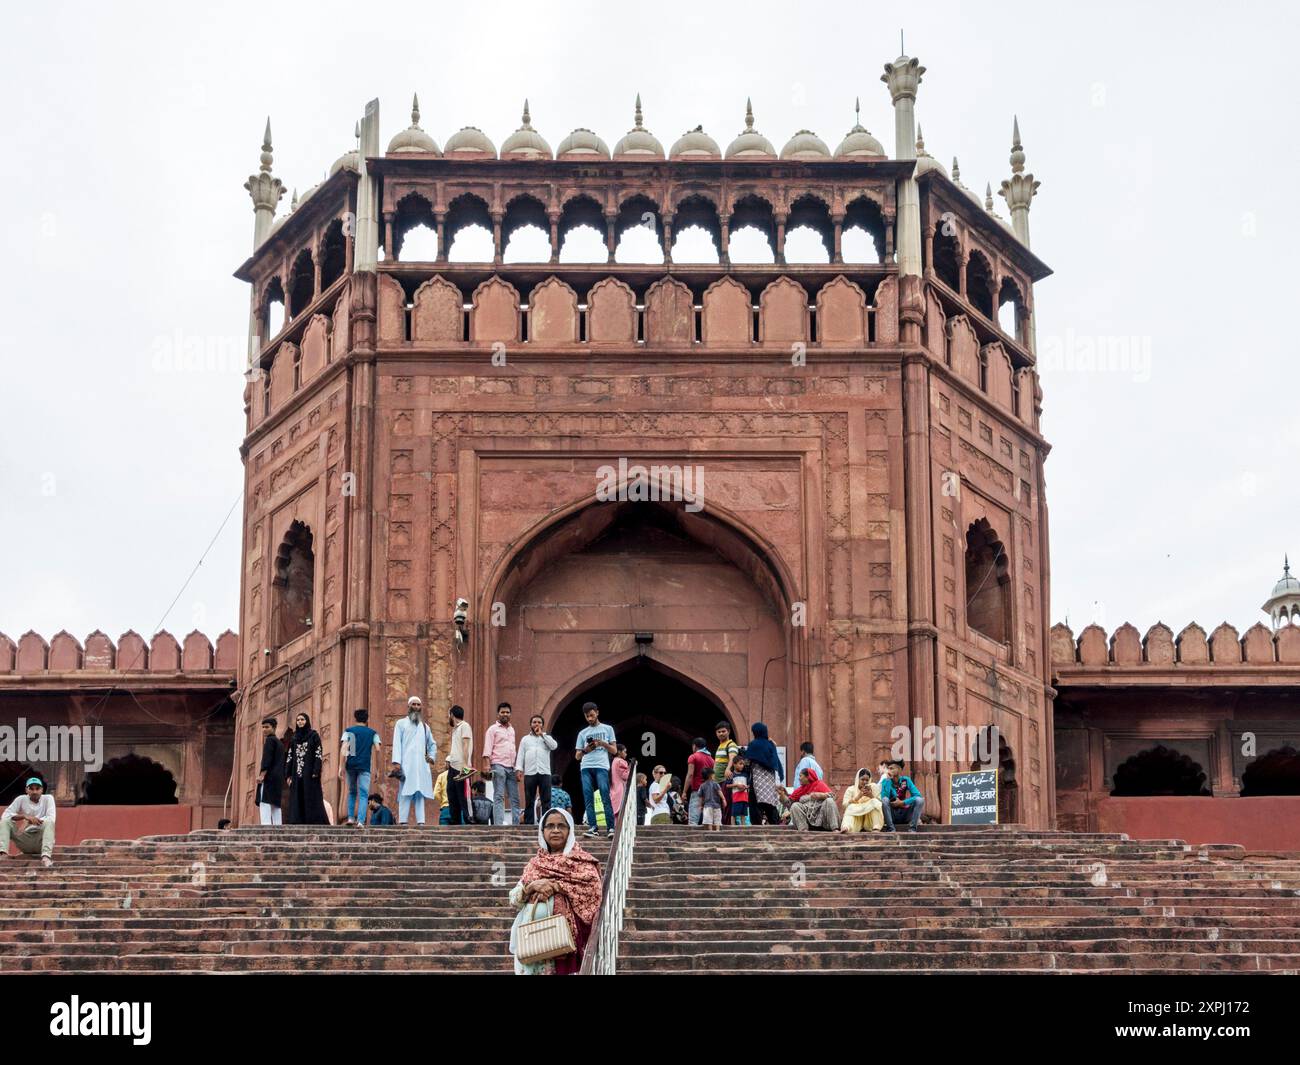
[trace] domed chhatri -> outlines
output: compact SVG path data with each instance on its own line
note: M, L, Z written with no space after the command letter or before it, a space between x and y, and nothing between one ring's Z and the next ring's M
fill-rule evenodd
M1269 615L1275 629L1280 625L1286 623L1300 626L1300 580L1291 575L1288 556L1284 556L1283 576L1276 582L1268 599L1260 608Z
M444 153L446 157L479 158L497 158L497 153L494 144L478 127L467 126L461 128L448 139Z
M437 155L441 154L438 146L434 139L419 126L420 113L418 95L413 94L410 126L393 137L388 146L387 154L408 153L416 153Z
M551 148L545 140L531 125L529 104L526 98L523 107L521 126L503 142L500 152L501 159L550 159L552 155Z
M634 127L622 138L617 143L613 153L615 159L634 158L652 158L662 160L665 155L662 145L643 125L641 98L638 92L635 103Z
M932 170L937 170L947 178L947 172L941 163L926 151L921 127L919 123L917 127L916 150L916 168L915 172L917 177Z
M693 159L721 158L721 152L716 141L703 131L701 125L683 134L672 146L669 154L672 159L686 158Z
M556 148L556 159L573 158L590 159L594 157L610 159L610 152L604 141L590 129L579 127L571 132Z
M809 130L805 129L796 132L781 150L780 158L784 160L796 160L827 159L831 158L829 148L816 134Z
M884 158L886 154L882 144L867 130L860 124L860 100L855 100L855 123L836 150L835 155L836 159Z
M952 182L960 189L976 204L982 206L978 194L964 185L961 180L959 163L957 157L954 155L952 165L951 178Z
M776 157L776 152L771 142L754 129L754 120L751 100L747 99L746 108L745 129L731 142L726 151L726 159L739 158L771 159Z

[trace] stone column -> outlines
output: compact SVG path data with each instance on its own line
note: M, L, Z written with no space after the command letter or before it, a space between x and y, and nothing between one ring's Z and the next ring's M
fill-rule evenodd
M435 214L435 219L437 246L437 250L436 257L438 262L447 262L448 252L445 230L446 214L444 210Z
M895 112L895 158L901 161L914 160L916 135L914 107L917 89L926 70L917 59L901 55L892 63L885 64L882 80L889 89ZM918 185L913 175L899 182L898 193L897 228L898 261L900 274L920 276L921 271L921 239Z
M554 264L559 262L560 241L558 228L560 216L557 212L549 214L550 246L550 263Z
M776 216L775 220L776 224L775 241L775 263L784 265L786 261L785 256L785 239L786 227L788 216L782 214Z
M503 216L501 212L492 212L491 216L493 244L493 264L499 266L502 262L503 257L502 236L502 228Z
M843 263L842 242L844 214L832 215L833 234L831 262L836 264Z
M617 231L616 227L617 219L617 215L607 213L605 217L606 223L606 240L608 253L607 262L612 263L616 262Z
M729 222L725 221L720 221L720 263L723 265L729 265L729 239L730 235L729 228Z
M673 220L673 216L669 215L665 215L663 219L663 232L664 262L666 265L672 263L672 249L673 243L672 238Z
M377 182L369 175L366 159L379 155L379 103L376 99L367 103L361 125L361 133L359 150L360 176L357 191L357 214L354 263L354 272L372 272L377 270L379 238L379 211L377 197Z

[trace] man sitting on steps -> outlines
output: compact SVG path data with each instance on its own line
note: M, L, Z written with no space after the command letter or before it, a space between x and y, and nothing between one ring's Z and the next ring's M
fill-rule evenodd
M884 831L894 833L896 822L906 823L908 832L915 832L920 822L924 806L924 798L912 780L902 773L902 762L892 760L889 764L889 775L882 780L880 797L882 801L885 822Z
M32 776L26 782L26 794L16 797L0 818L0 859L7 858L11 839L21 852L31 855L40 853L42 864L47 868L53 865L52 855L55 839L56 812L53 797L44 793L42 779Z

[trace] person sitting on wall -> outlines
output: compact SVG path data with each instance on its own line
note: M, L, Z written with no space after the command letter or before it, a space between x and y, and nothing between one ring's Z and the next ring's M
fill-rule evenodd
M370 826L395 826L395 819L392 813L384 804L382 792L374 791L368 795L368 816L366 823Z
M42 865L48 868L53 865L52 856L55 839L56 811L53 797L44 793L43 780L33 775L26 782L26 794L15 798L0 817L0 860L6 859L11 840L21 853L31 855L40 854Z
M924 799L914 782L902 773L902 761L890 761L889 774L881 783L881 800L885 823L884 831L894 833L896 822L906 823L908 832L915 832L920 822L924 807Z

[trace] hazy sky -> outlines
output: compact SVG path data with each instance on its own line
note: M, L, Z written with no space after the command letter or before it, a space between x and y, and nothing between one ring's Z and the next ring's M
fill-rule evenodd
M700 122L723 146L742 128L745 96L753 96L757 127L777 145L805 126L834 146L853 122L853 97L862 96L863 122L893 152L893 121L881 65L898 54L898 28L927 69L916 106L928 149L978 190L1007 176L1012 113L1018 113L1030 170L1043 183L1031 215L1034 249L1056 272L1035 290L1045 399L1054 620L1151 623L1253 624L1288 551L1300 560L1298 345L1292 319L1299 224L1282 197L1300 172L1295 123L1300 75L1292 53L1300 24L1295 4L888 5L884 4L693 3L343 4L10 4L0 45L0 91L7 102L0 338L0 632L152 632L239 494L246 286L230 276L250 251L253 216L243 182L256 168L264 118L273 116L276 172L288 187L308 188L352 142L353 123L370 97L381 98L382 142L407 124L410 93L419 91L425 128L442 144L459 125L478 124L498 143L517 126L523 96L531 98L533 124L555 145L575 125L594 128L610 145L631 126L633 94L642 92L647 126L666 144ZM239 515L232 517L165 625L180 637L196 626L212 635L237 624ZM176 368L173 353L195 343L211 354L209 369Z

